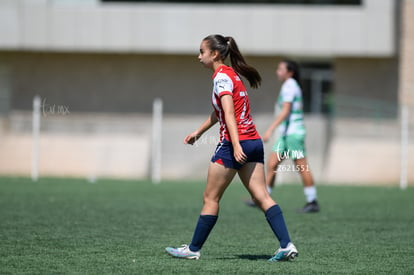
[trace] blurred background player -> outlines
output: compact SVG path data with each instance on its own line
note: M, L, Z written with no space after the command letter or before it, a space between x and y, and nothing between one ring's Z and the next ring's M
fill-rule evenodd
M250 115L250 107L248 95L245 86L239 76L243 76L248 80L251 87L256 88L260 85L261 78L256 69L248 65L241 54L235 41L232 37L224 37L220 35L211 35L202 40L200 47L199 61L206 67L213 71L213 88L212 101L214 110L206 121L195 131L184 138L184 143L192 145L201 135L219 121L220 127L220 141L209 165L207 182L203 196L204 203L190 245L184 245L178 248L167 247L165 251L173 257L189 259L199 259L202 246L207 239L218 218L219 208L219 202L224 192L237 173L255 202L264 212L269 224L280 243L280 247L269 261L280 261L292 259L298 255L297 249L291 242L281 209L273 200L266 190L264 168L264 155L263 144ZM224 61L229 55L232 67L226 66Z
M302 93L300 85L300 73L298 64L292 60L286 59L279 63L276 72L278 79L283 83L280 92L277 103L278 114L263 136L263 141L267 142L272 136L277 126L279 130L279 137L273 147L267 162L267 168L266 183L269 194L272 192L275 182L277 171L296 171L300 173L303 182L306 201L305 206L298 211L305 213L319 212L320 210L317 200L317 192L309 166L306 158L305 141L306 132L303 119L303 102ZM281 166L282 160L290 159L294 161L294 166ZM252 200L246 203L251 206L256 206Z

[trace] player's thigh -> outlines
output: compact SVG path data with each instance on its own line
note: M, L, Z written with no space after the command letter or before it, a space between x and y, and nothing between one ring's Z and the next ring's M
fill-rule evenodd
M257 196L261 197L262 193L267 193L265 181L264 166L262 163L257 163L251 162L245 164L238 172L240 178L243 184L253 197L257 198Z
M204 198L207 199L219 200L228 186L231 182L237 172L237 170L231 168L227 168L220 164L215 163L211 163L208 170L208 174L206 187L204 193Z
M264 211L275 204L275 203L267 191L266 188L264 169L264 165L261 163L246 163L239 172L239 176L243 183L246 188L249 192L253 198Z

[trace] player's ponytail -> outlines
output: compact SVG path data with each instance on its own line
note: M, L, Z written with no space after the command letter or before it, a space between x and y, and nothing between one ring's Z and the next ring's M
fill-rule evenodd
M283 59L282 62L286 64L286 69L290 72L292 73L292 78L295 79L299 86L303 86L301 84L301 80L300 71L298 63L290 59Z
M246 78L252 88L258 88L261 83L261 77L257 70L253 67L247 64L244 58L240 52L237 45L235 41L232 37L225 37L221 35L210 35L203 40L207 41L209 46L212 51L217 50L220 54L220 58L224 61L229 54L230 56L231 65L236 72Z

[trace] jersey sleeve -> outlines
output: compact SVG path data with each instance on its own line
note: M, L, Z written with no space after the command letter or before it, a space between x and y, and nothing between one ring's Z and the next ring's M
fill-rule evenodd
M282 94L282 103L286 102L291 103L293 102L298 88L296 83L293 80L289 79L283 84L282 91L281 96Z
M226 74L222 73L218 73L214 80L214 91L216 94L216 95L220 97L227 94L230 95L232 95L233 89L233 82L230 77Z

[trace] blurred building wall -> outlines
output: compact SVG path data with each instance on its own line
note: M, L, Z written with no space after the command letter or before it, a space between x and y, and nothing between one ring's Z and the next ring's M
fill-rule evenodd
M243 53L258 55L292 55L325 57L342 56L395 56L395 0L364 0L362 6L316 6L312 7L292 5L263 5L187 4L127 3L105 4L97 0L78 1L74 0L1 0L0 5L0 48L5 49L60 51L126 52L157 53L195 53L202 38L212 33L232 34L242 46ZM213 16L216 20L207 20Z
M197 58L200 40L208 34L217 33L234 36L249 63L259 70L263 78L263 86L257 91L250 91L253 114L257 119L258 129L262 132L271 120L275 101L280 86L274 74L277 63L285 55L303 62L331 64L334 72L333 80L335 104L340 105L350 100L349 113L342 113L334 118L319 114L307 114L306 119L308 134L307 143L310 161L317 181L342 182L388 183L398 181L399 103L399 8L405 11L405 25L410 26L411 14L406 7L410 1L365 0L362 6L331 6L251 5L165 4L146 3L136 4L104 4L97 0L80 1L70 0L0 0L0 71L2 104L0 151L0 174L29 174L31 150L31 113L33 95L42 96L42 106L41 175L132 177L149 177L151 122L150 114L154 97L161 97L164 101L165 121L163 133L163 176L167 178L199 178L205 176L205 168L216 141L213 132L196 148L181 145L183 136L194 129L210 111L211 73L199 64ZM353 111L354 105L365 104L369 112L373 100L383 101L392 107L380 119ZM377 151L385 156L363 170L355 168L371 161ZM299 181L291 172L281 177L283 181ZM405 39L404 49L411 49L412 39ZM225 18L225 22L207 20L212 14L217 18ZM69 113L51 112L53 108L68 109ZM410 79L411 74L404 69L405 79Z
M0 52L0 57L4 65L11 69L13 73L10 78L13 83L13 96L11 100L11 108L15 110L31 110L33 96L40 95L49 104L64 104L68 106L75 112L118 112L125 113L132 112L151 113L153 99L157 97L165 99L165 112L180 114L190 113L197 114L210 112L211 72L207 70L199 63L196 55L171 55L115 54L23 52ZM281 85L276 80L275 72L279 57L256 57L246 56L247 60L261 72L263 79L263 85L257 90L251 89L251 99L257 112L272 112L275 98ZM189 102L193 104L183 104Z
M398 104L398 60L396 56L392 58L339 58L335 60L335 73L336 77L335 82L335 93L357 98L357 97L361 96L365 98L370 98L383 101L395 106ZM393 114L387 114L387 116L398 116L398 111L396 108Z
M201 66L195 56L183 55L103 54L16 52L0 52L0 56L3 66L14 72L6 78L13 83L13 97L9 96L11 109L20 110L31 110L33 97L38 94L49 103L69 105L72 111L91 112L117 112L126 113L131 112L150 113L153 99L159 97L166 101L165 112L170 113L197 113L208 112L212 109L209 103L211 85L210 72ZM335 93L356 97L360 96L389 102L391 104L398 104L398 58L337 58L331 61L335 71ZM275 100L280 87L275 75L277 64L283 57L275 56L247 56L248 62L257 68L263 77L263 85L257 90L250 89L251 100L255 110L260 113L272 112ZM184 99L195 104L182 104ZM197 102L207 102L200 106Z

